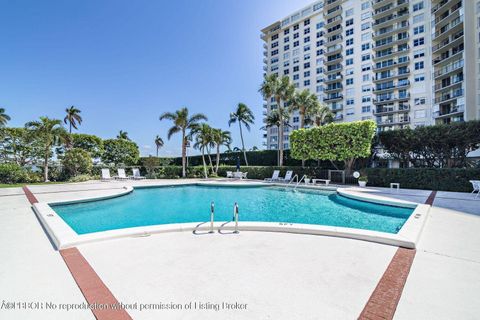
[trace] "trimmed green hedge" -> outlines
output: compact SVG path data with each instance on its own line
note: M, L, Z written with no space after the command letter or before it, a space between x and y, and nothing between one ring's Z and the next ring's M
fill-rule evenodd
M421 189L444 191L467 192L473 191L469 180L480 180L480 168L474 168L463 169L457 168L445 168L441 169L431 168L417 168L397 169L375 168L364 169L368 177L368 186L389 187L391 182L399 182L402 188Z

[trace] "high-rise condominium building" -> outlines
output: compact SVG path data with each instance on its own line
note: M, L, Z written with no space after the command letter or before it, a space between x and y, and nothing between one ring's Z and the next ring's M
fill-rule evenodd
M264 41L264 70L266 74L275 74L289 76L298 90L309 89L335 113L335 121L376 120L379 130L386 130L476 119L480 119L480 1L462 0L327 0L316 2L263 29L261 37ZM293 114L290 120L290 128L286 128L281 142L277 141L277 127L267 128L265 135L267 149L276 149L279 142L289 149L289 131L299 128L299 114ZM276 108L276 103L272 100L264 103L264 116Z

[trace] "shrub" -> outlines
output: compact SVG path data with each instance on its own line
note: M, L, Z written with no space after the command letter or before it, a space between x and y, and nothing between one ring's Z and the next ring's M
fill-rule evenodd
M6 163L4 164L0 164L0 182L3 183L9 184L14 183L26 182L28 177L27 172L22 167L15 163Z
M344 161L346 170L350 172L355 159L368 157L371 153L372 141L375 133L376 125L374 121L368 120L366 121L360 121L345 123L334 123L319 127L315 127L308 129L302 129L293 131L290 137L292 151L292 156L297 159L315 159L337 161Z
M73 177L68 180L70 182L83 182L95 179L96 178L92 176L87 174L81 174L83 175L78 175Z
M476 168L469 168L465 169L457 168L415 168L397 169L375 168L369 168L364 170L368 176L370 186L388 187L393 182L399 182L402 188L421 189L444 191L466 192L470 192L472 188L468 180L474 180L480 178L480 169Z
M92 160L90 154L86 151L82 149L74 148L67 151L62 161L62 164L64 168L65 172L68 177L72 177L83 174L90 174L92 169Z

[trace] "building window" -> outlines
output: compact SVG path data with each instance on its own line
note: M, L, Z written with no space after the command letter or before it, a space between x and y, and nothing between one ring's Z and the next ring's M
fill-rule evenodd
M416 50L418 51L414 51L414 59L420 58L425 56L425 50Z
M422 105L426 104L426 99L425 97L421 97L419 98L415 98L414 100L414 104L417 105Z
M354 49L352 48L350 48L346 50L346 55L352 55L354 53Z
M304 31L304 34L309 34L310 32L310 28L306 28Z
M352 18L346 21L346 26L348 26L353 25L354 21L354 19Z
M346 17L352 16L354 13L354 9L352 8L350 9L348 9L345 14Z
M420 25L422 26L414 27L413 31L414 29L414 35L416 35L424 32L425 31L425 27L424 25Z
M293 75L293 80L298 80L299 79L299 75L298 74ZM296 71L294 70L294 71ZM298 68L298 67L297 67ZM294 69L295 69L295 68ZM298 71L298 70L297 70Z
M346 70L346 75L350 75L354 74L354 69L353 68L349 68L347 69Z
M363 31L366 30L370 28L370 22L365 22L367 23L363 23L361 26L361 30Z
M364 54L366 55L362 55L362 61L365 61L370 60L370 54Z
M346 36L348 36L353 35L354 31L353 28L351 29L346 30Z
M413 21L414 25L416 23L423 22L424 20L424 14L421 14L413 16Z
M417 82L421 82L425 81L425 75L423 74L418 74L420 75L415 75L414 81Z
M305 71L304 73L304 77L309 77L310 75L310 71Z
M298 24L294 26L293 29L295 31L299 29L299 25Z
M285 29L284 31L284 35L288 35L289 33L289 29Z
M347 99L346 104L349 105L354 105L354 99Z
M363 2L361 5L361 9L364 10L370 8L370 1L366 1L368 2Z
M350 59L346 59L346 65L353 65L353 58L348 58Z
M285 45L284 47L284 51L288 51L289 49L289 45Z
M424 45L424 39L422 36L421 38L415 39L414 40L414 46L417 46Z
M306 26L310 24L310 19L306 19L304 22L304 26Z
M362 42L363 41L366 41L371 39L371 33L363 33L361 37Z
M413 5L413 12L421 10L424 8L424 2L422 1Z
M288 75L289 73L289 69L285 69L284 71L284 75Z
M362 77L362 81L365 82L370 81L370 74L363 74Z
M306 63L304 63L304 69L309 68L310 67L310 63L308 62Z
M353 78L348 78L350 79L346 79L346 85L353 85Z
M371 12L364 12L366 13L362 13L361 17L361 21L362 20L368 19L371 15Z
M304 43L308 43L310 41L310 37L305 37L304 39Z
M366 44L362 44L362 51L365 51L370 49L370 43L364 43Z
M424 62L422 61L418 62L415 62L415 70L419 70L424 69Z
M365 113L370 112L371 108L370 106L362 106L362 113Z

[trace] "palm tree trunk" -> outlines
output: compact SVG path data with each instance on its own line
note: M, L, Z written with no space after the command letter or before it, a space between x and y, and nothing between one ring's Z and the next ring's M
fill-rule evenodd
M215 173L218 174L219 163L220 159L220 144L217 144L216 163L216 168Z
M212 174L214 171L213 163L211 157L210 149L211 148L207 147L207 154L209 159L209 163L212 170Z
M204 147L202 149L202 159L203 163L204 171L205 178L209 178L208 177L206 166L205 156Z
M70 120L69 125L69 132L71 135L72 129L72 123Z
M279 129L280 133L279 150L279 165L280 167L283 166L283 136L284 126L283 119L283 115L280 115L280 125Z
M49 149L47 148L45 152L44 163L44 182L49 182L48 177L48 167Z
M280 166L280 154L279 150L280 136L281 136L280 131L280 126L278 126L277 129L277 165Z
M186 176L186 150L185 135L185 131L183 128L182 133L182 177L185 178Z
M156 154L157 159L158 158L159 148L157 145Z
M241 123L239 120L240 136L241 134L242 149L244 154L244 158L246 166L248 167L248 163L245 149L243 136Z

